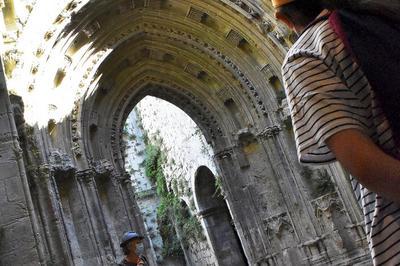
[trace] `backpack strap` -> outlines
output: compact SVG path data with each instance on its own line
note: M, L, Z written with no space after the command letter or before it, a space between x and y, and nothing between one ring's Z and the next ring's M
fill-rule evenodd
M400 25L391 20L376 15L346 10L335 10L329 18L330 25L342 41L355 60L360 66L372 87L391 126L397 143L400 148L400 139Z

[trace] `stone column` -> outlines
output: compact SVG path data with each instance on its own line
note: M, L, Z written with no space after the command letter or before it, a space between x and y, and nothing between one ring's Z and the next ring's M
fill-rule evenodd
M83 200L85 203L85 207L88 214L90 227L92 231L92 236L95 241L96 245L95 249L96 249L103 264L107 264L111 263L116 255L112 247L110 240L109 233L105 224L104 214L103 214L96 189L94 177L95 173L91 170L85 170L76 173Z
M22 152L18 140L18 136L12 112L7 90L2 62L0 65L0 265L39 265L43 259L44 252L41 243L37 220L34 211L26 175L25 168L22 157Z
M246 196L247 189L245 176L242 176L240 170L240 166L242 162L237 162L239 156L234 154L234 148L227 148L215 154L214 159L216 165L219 169L224 187L225 199L234 222L248 262L251 266L256 261L255 257L257 252L254 249L252 244L253 240L252 236L254 231L252 227L256 224L255 218L253 215L253 206L249 203L247 195ZM263 245L260 240L258 243L258 247L262 249ZM247 161L243 158L243 165L245 165ZM250 215L244 215L245 212Z
M66 265L72 263L72 257L62 218L55 191L56 188L53 183L53 174L50 165L42 165L37 168L30 168L29 175L33 183L32 194L36 210L41 219L40 220L43 238L46 243L46 263L57 265Z

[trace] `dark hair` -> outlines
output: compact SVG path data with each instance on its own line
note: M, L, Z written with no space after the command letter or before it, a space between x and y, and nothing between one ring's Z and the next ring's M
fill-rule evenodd
M129 255L130 253L130 249L129 251L130 242L132 241L130 241L126 242L124 245L120 246L123 248L122 249L124 255Z
M282 6L277 9L277 11L285 16L291 20L303 25L307 25L318 16L325 7L320 0L297 0L293 2Z
M278 12L280 12L287 17L293 20L295 19L298 23L306 25L317 17L323 9L327 9L331 10L336 9L347 9L359 12L369 13L386 17L398 22L400 21L400 1L394 0L298 0L278 8ZM300 17L297 15L300 14Z

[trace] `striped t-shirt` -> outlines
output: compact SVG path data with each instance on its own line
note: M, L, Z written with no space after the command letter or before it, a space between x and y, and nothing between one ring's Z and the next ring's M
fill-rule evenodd
M335 156L326 145L325 140L337 132L347 129L358 129L366 134L383 149L389 153L396 154L397 152L390 127L367 80L362 71L346 50L343 43L331 28L328 20L322 19L306 30L288 53L282 68L284 83L292 118L299 160L304 163L326 163L335 161ZM369 191L355 180L351 179L353 188L357 199L362 208L365 218L365 227L374 265L400 265L400 205L386 199Z

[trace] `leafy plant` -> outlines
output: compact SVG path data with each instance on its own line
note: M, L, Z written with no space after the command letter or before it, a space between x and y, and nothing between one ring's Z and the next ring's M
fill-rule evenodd
M163 171L163 167L167 160L164 154L159 146L152 144L147 144L146 149L145 170L146 174L155 185L156 187L156 192L160 199L158 208L157 209L157 220L161 236L163 240L163 245L162 256L183 256L183 251L181 247L181 242L184 247L188 247L190 240L201 241L205 239L201 225L196 216L192 216L186 204L182 204L178 196L173 193L184 188L184 181L179 182L175 179L173 179L172 184L173 190L169 191L166 183L166 179ZM177 236L176 230L179 230L180 240Z

